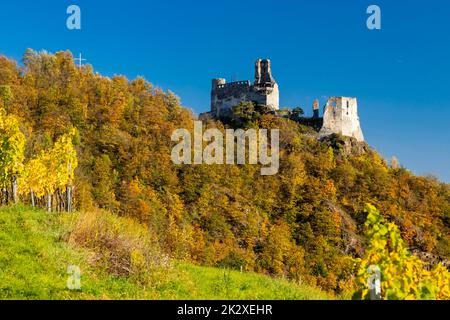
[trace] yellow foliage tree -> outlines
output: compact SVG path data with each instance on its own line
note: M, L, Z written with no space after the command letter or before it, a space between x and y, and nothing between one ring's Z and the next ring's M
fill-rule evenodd
M71 212L72 192L71 188L74 177L74 171L78 164L76 151L72 142L74 136L76 132L75 129L71 129L68 133L63 135L58 138L53 147L49 150L43 150L39 155L32 159L26 164L24 172L20 181L19 193L24 194L30 192L33 207L35 203L34 197L39 197L47 196L47 209L51 212L51 198L56 190L62 190L66 187L67 203L66 209Z
M23 166L25 145L25 136L20 130L18 118L13 115L7 115L3 109L0 109L0 186L6 189L11 182L12 198L15 203L17 200L17 179L23 170Z
M55 188L63 188L68 185L73 183L74 175L74 171L78 164L77 156L76 151L73 144L73 139L75 135L76 131L73 127L68 133L63 135L59 137L52 148L49 153L50 159L50 168L54 169L56 174L56 179Z

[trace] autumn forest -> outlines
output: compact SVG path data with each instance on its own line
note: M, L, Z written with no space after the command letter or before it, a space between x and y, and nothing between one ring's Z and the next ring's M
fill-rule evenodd
M209 119L203 122L205 128L216 128L223 132L228 128L280 128L280 157L278 174L262 177L259 165L176 165L171 160L171 134L175 129L186 128L192 132L196 114L180 105L180 99L170 91L166 92L141 77L131 80L121 76L107 77L96 73L90 65L77 66L70 52L64 51L53 54L28 49L20 62L0 56L0 133L1 141L0 164L1 202L4 207L18 202L50 212L86 213L103 210L119 217L125 217L146 228L153 236L159 251L172 259L199 265L251 271L295 282L304 282L336 295L355 291L362 285L357 273L368 260L367 253L377 249L373 239L379 240L388 233L392 237L381 244L382 249L400 241L393 250L402 256L406 249L421 261L423 270L433 270L437 266L450 268L450 186L433 177L417 176L396 163L389 163L366 144L351 148L340 135L319 142L314 127L287 117L280 117L262 110L235 109L235 118L229 121ZM441 270L433 276L442 278L444 288L433 297L450 298L448 270ZM367 228L383 229L387 229L380 234Z

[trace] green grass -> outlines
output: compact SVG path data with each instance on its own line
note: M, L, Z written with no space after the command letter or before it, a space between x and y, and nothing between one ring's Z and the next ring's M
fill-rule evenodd
M184 281L172 282L162 286L162 297L168 299L178 298L183 299L265 299L273 300L280 299L316 300L331 299L320 290L313 288L294 284L285 280L275 279L262 275L254 273L241 273L236 271L205 267L200 267L187 264L177 265L177 271L184 275ZM177 292L176 298L167 294L171 292ZM176 291L171 288L172 284L176 284Z
M90 262L93 255L91 251L69 245L64 239L70 224L62 217L67 214L49 213L20 206L0 208L0 299L327 299L332 298L317 289L257 274L196 266L184 263L174 263L170 269L157 271L146 277L120 277L114 276ZM67 289L67 269L69 265L79 266L81 273L81 290L71 290Z

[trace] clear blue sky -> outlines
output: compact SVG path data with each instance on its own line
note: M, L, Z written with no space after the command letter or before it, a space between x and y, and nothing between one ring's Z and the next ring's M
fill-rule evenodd
M133 0L121 1L91 0L29 1L3 1L0 10L0 53L19 60L26 48L45 49L51 52L69 49L75 54L81 52L96 71L106 75L123 74L131 78L141 75L156 85L173 91L180 96L183 104L198 113L209 109L210 84L212 77L223 77L230 79L252 79L254 59L271 58L274 77L280 85L282 106L301 106L309 113L314 98L320 98L322 105L328 95L357 96L362 127L367 141L387 158L396 155L402 164L417 174L435 174L442 180L450 183L450 60L450 1L374 0L257 1L249 0L142 1ZM69 4L78 4L82 11L82 30L70 32L66 27L66 10ZM380 5L382 12L382 31L371 31L366 28L366 8L371 4Z

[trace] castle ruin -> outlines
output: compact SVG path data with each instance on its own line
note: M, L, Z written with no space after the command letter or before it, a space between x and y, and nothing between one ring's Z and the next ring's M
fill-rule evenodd
M357 98L339 97L330 97L327 102L324 108L323 120L323 124L319 134L321 138L334 133L342 134L344 136L352 137L361 142L364 141L363 134L360 125L357 108Z
M227 83L225 79L221 78L212 79L211 104L211 114L216 117L226 114L233 107L244 101L252 101L259 104L268 106L274 110L279 110L279 94L278 85L272 76L271 69L270 60L266 59L262 60L258 59L255 64L255 76L254 83L250 85L250 81L239 81Z
M257 59L255 65L255 78L252 85L249 80L226 83L226 79L220 78L212 79L211 104L211 109L210 114L214 117L220 117L229 114L233 107L244 101L249 101L270 107L275 113L279 108L279 92L278 85L272 76L270 60L266 59ZM330 97L325 105L322 119L323 121L319 134L319 138L323 138L332 134L340 134L344 136L353 137L358 141L363 142L364 138L360 125L358 114L356 98L340 97ZM321 119L319 113L319 101L316 99L313 104L313 115L311 119Z

